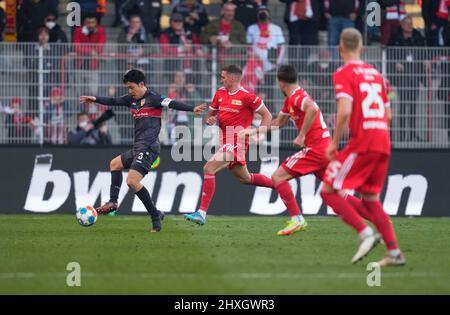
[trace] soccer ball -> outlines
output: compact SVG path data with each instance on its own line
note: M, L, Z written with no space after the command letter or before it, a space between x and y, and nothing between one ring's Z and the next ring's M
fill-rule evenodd
M76 214L77 222L82 226L87 227L93 225L97 220L98 215L96 210L91 206L86 206L84 207L78 208Z

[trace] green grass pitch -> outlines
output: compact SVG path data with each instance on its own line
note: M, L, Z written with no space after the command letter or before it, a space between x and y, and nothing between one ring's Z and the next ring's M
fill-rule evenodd
M209 216L206 226L200 227L183 220L181 216L167 216L161 233L149 234L149 219L144 216L131 216L101 217L93 227L83 228L76 223L74 215L0 215L0 293L7 294L218 294L450 294L450 219L402 218L393 218L400 244L407 258L407 266L382 269L380 287L368 287L366 280L369 273L366 269L368 262L379 260L386 250L380 244L361 264L351 265L350 260L356 249L357 236L336 217L308 217L309 227L307 232L299 232L289 237L276 236L276 231L284 226L286 217L243 217ZM74 261L81 265L81 287L70 287L66 286L67 264Z

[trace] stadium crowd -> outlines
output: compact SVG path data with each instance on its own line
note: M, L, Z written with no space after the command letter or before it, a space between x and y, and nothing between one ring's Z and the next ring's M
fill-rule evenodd
M367 44L382 45L388 47L450 47L450 0L430 0L420 2L425 30L414 29L412 17L406 14L405 2L401 0L377 0L382 9L381 26L366 27L364 22L366 4L373 1L349 0L273 0L272 3L285 5L284 25L275 21L268 7L268 0L223 0L219 17L208 14L208 7L199 0L171 0L169 12L170 17L169 26L163 30L161 22L164 6L161 0L114 0L114 20L112 25L103 26L102 19L107 12L106 0L79 0L82 16L82 25L68 29L57 23L59 0L19 0L17 11L17 36L19 42L36 42L36 50L27 53L37 58L26 58L26 68L32 71L28 99L32 100L28 107L29 112L36 113L38 105L37 49L43 48L46 86L44 90L45 104L45 141L53 144L72 143L65 113L69 105L64 100L64 92L59 85L60 58L66 55L72 56L76 87L80 87L78 94L98 95L100 82L99 68L107 43L118 42L119 69L139 68L148 71L152 69L152 58L147 57L155 53L147 44L159 44L158 56L166 59L163 69L167 69L166 90L161 92L183 100L207 98L210 91L202 86L196 73L201 73L201 61L211 55L211 47L216 47L218 64L222 65L228 60L233 60L244 69L243 83L246 88L259 94L262 98L273 99L276 67L285 61L286 55L293 56L292 47L320 45L319 31L327 31L327 45L337 46L340 33L345 27L355 27L368 35ZM428 83L417 79L430 65L427 57L412 50L408 51L392 49L388 51L390 60L396 60L389 64L388 76L393 86L399 88L400 114L401 141L421 141L420 137L415 133L415 102L418 96L418 87ZM294 65L301 71L316 74L303 83L319 87L316 97L319 103L329 104L333 94L330 75L339 65L337 50L320 48L314 61ZM23 107L20 97L13 97L2 108L9 139L37 130L35 117L31 117ZM187 124L190 118L184 113L167 112L166 143L174 143L173 126ZM440 83L439 97L445 104L445 116L450 117L450 81L443 78ZM78 112L78 119L100 115L107 109L99 107L95 112L90 108L82 108L77 104L71 107L70 113ZM5 14L0 6L0 39L5 26ZM106 28L115 28L119 30L117 38L108 38ZM448 73L450 68L448 60L441 63L441 73ZM87 144L112 143L106 140L80 142ZM72 43L72 46L58 45L53 43ZM282 29L287 29L287 40ZM78 130L86 130L78 125ZM108 134L104 127L102 133Z

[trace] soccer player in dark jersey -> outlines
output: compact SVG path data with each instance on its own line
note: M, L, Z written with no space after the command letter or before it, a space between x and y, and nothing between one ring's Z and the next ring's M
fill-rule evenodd
M110 200L102 206L96 209L99 215L103 215L117 210L119 193L122 182L122 169L129 169L127 180L127 185L133 190L144 205L151 216L152 224L151 232L159 232L161 229L161 221L163 218L163 213L157 210L152 200L148 191L140 182L150 169L152 164L158 157L160 153L160 148L159 135L161 127L161 115L163 107L184 111L193 111L197 116L206 109L206 104L202 104L194 107L190 105L165 97L149 89L146 85L146 79L144 73L135 69L131 69L123 76L123 82L128 90L128 94L117 98L94 96L80 96L80 102L85 104L96 103L112 106L125 106L129 108L134 119L135 129L133 149L121 154L110 161L111 180L110 193Z

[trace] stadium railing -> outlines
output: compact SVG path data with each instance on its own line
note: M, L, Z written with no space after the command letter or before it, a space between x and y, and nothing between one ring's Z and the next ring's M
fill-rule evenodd
M275 117L278 113L285 99L278 89L276 79L276 61L294 65L298 70L301 85L316 99L330 128L334 123L336 110L332 82L332 74L341 64L336 47L316 46L286 46L282 58L278 58L279 50L267 50L246 46L234 46L225 50L196 45L178 46L112 44L108 43L104 47L96 45L50 44L42 47L35 43L0 43L0 144L67 144L67 134L76 127L76 114L85 110L95 120L107 107L100 105L83 106L78 103L79 95L101 95L118 96L127 93L121 82L122 74L129 68L140 68L146 73L149 86L159 93L195 104L211 100L215 91L220 85L219 73L221 65L235 63L244 69L243 86L261 96ZM411 149L449 149L450 109L450 48L387 47L370 46L364 48L364 59L378 68L390 82L390 96L393 118L391 129L393 147ZM115 117L105 125L115 145L130 145L133 140L133 122L127 108L114 108ZM164 113L161 141L164 145L174 143L174 128L179 125L193 126L193 115L169 111ZM297 133L295 126L291 124L281 132L280 145L290 147Z

